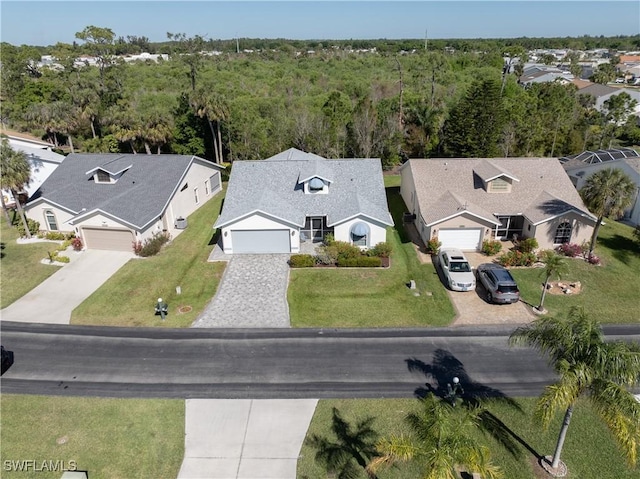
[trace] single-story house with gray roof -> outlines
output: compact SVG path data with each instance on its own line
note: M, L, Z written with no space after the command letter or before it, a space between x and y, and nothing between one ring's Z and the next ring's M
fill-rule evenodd
M540 248L551 248L567 242L579 244L590 239L596 219L588 210L556 158L477 158L473 159L411 159L401 167L401 195L410 213L415 214L415 225L423 241L438 239L444 248L455 248L474 251L480 249L484 240L535 237Z
M134 242L142 241L164 231L174 237L186 227L186 218L218 192L221 188L221 174L222 166L195 156L183 155L143 155L110 153L106 154L69 154L31 197L25 207L26 216L39 222L42 230L51 231L74 232L81 237L86 248L130 251Z
M566 158L566 161L562 165L570 179L572 183L578 191L584 187L588 178L593 174L604 169L619 169L629 176L636 185L636 191L630 207L623 214L623 218L635 226L640 225L640 154L634 150L630 149L619 149L615 150L599 150L596 152L586 152Z
M333 234L336 240L349 242L365 249L386 241L386 228L393 223L387 204L380 159L341 159L331 160L292 148L264 160L234 162L222 211L213 228L220 229L222 250L227 254L299 253L302 243L321 242L326 234Z

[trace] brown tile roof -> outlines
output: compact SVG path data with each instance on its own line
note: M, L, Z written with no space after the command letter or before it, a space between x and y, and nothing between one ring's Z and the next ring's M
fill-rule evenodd
M420 210L427 224L432 224L460 213L465 210L478 216L496 221L496 215L524 215L535 224L573 209L589 215L587 209L562 166L556 158L492 158L490 159L411 159L402 167L411 169L415 184L417 198ZM475 171L484 171L488 164L520 181L513 181L510 193L488 193L484 188L483 181Z

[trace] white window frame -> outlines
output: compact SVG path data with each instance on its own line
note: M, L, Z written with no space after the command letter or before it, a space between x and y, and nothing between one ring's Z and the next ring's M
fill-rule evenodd
M57 219L53 210L48 209L44 211L45 222L47 223L47 227L49 231L59 231ZM54 225L55 225L55 228L51 228L51 223L49 219L49 214L52 216Z
M196 187L193 189L194 193L195 204L199 204L199 198L198 187Z
M210 186L210 181L208 178L204 183L205 191L205 195L208 196L209 196L211 191Z
M563 221L556 227L554 237L554 244L559 244L570 243L573 232L573 225L568 221ZM567 241L561 242L555 242L558 238L560 229L563 228L563 232L566 232L568 229L568 235L564 234L562 238L567 237Z

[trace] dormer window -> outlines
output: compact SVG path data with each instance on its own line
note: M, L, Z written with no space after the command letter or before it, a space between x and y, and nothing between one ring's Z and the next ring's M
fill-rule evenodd
M96 172L95 177L94 177L96 182L99 183L111 183L111 177L109 173L103 170L98 169Z
M304 185L304 189L305 193L310 194L328 194L329 183L321 178L317 177L313 177L306 181L305 181Z
M319 178L315 177L317 178L312 178L309 182L309 190L313 192L322 191L325 185L323 181Z

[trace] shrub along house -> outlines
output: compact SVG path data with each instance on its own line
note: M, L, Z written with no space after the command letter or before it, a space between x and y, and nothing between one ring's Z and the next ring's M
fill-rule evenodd
M180 155L90 154L70 154L30 198L24 209L28 217L39 222L41 230L50 231L72 232L81 237L86 248L131 251L133 242L142 241L164 231L174 237L186 227L186 218L221 189L221 166L196 156Z
M540 248L551 248L563 243L581 243L589 240L596 220L586 207L556 158L492 158L488 159L411 159L401 167L401 194L409 212L414 215L417 229L424 242L437 238L444 248L458 248L464 250L479 250L484 239L536 238Z
M234 162L222 211L213 228L220 228L223 251L228 254L298 253L302 242L321 242L326 234L333 234L335 239L357 245L364 249L386 241L386 227L393 225L387 204L380 159L350 159L330 160L292 148L265 160Z

